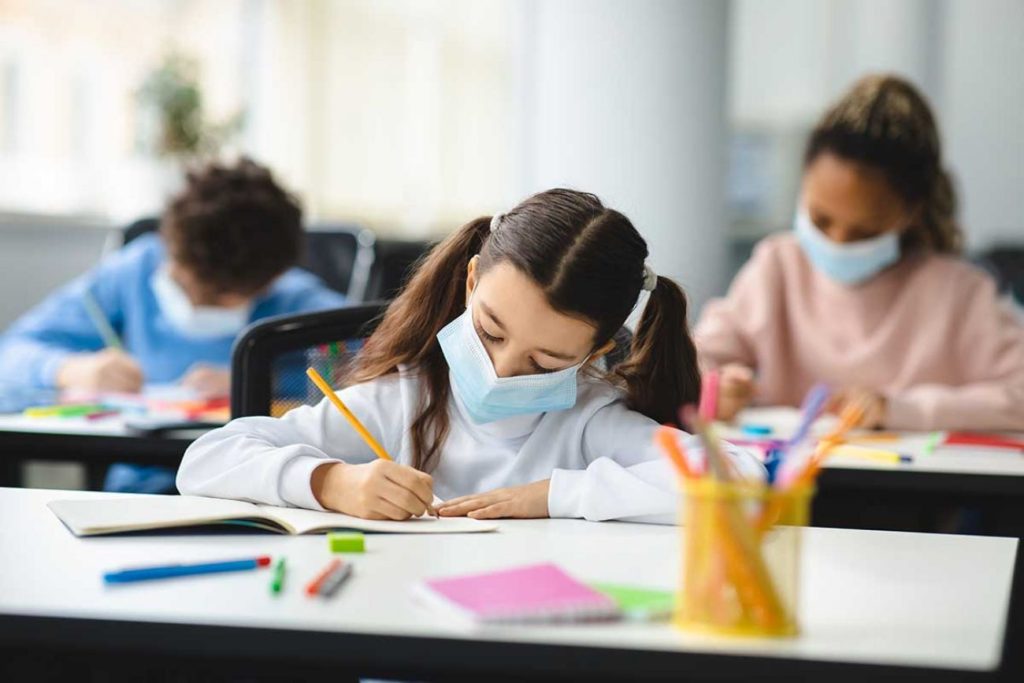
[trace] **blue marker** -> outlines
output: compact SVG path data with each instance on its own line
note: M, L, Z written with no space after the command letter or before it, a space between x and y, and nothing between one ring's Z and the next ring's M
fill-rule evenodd
M268 555L254 558L238 560L192 564L179 564L120 570L104 573L104 582L109 583L125 583L204 574L240 571L255 569L270 565L271 559Z
M757 424L742 424L741 429L742 433L748 436L757 437L771 436L773 432L773 428L769 425Z

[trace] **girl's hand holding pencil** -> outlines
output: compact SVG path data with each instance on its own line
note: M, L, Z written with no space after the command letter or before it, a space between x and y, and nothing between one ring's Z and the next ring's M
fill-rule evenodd
M405 520L428 513L436 516L432 477L424 472L394 462L389 454L314 368L308 368L307 375L376 455L378 459L370 463L355 465L335 461L319 466L311 476L311 489L318 502L325 508L368 519Z
M405 520L433 512L432 478L427 474L389 460L378 459L370 463L354 465L340 462L330 462L317 468L312 475L311 488L317 500L324 508L367 519L392 520Z

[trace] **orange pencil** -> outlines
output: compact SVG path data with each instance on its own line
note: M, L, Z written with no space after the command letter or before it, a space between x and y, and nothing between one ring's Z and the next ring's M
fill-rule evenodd
M307 371L307 375L321 391L332 403L379 458L386 460L393 460L387 452L343 402L330 386L314 368L310 367Z
M381 445L351 411L332 388L314 368L310 367L307 371L307 375L321 391L332 403L375 454L380 459L392 461L393 459ZM431 504L428 508L428 512L434 516L438 516L435 508L443 502L435 495Z
M684 449L682 445L678 443L675 432L677 430L665 424L656 431L656 441L681 474L687 478L694 478L694 473L690 468L686 458Z

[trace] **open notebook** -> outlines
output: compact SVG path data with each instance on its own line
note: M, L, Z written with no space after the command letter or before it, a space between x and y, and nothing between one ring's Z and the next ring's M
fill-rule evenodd
M368 520L337 513L254 504L241 501L195 496L138 495L138 496L83 500L56 500L47 505L76 536L89 536L139 531L224 524L254 527L285 534L323 533L335 529L350 529L368 532L401 533L465 533L494 531L497 525L467 518L444 518L422 517L404 521L388 521Z

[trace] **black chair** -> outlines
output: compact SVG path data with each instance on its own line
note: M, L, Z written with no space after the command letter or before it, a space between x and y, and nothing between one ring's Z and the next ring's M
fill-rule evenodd
M120 246L126 245L143 235L159 231L160 219L156 217L144 217L133 222L121 230L122 241Z
M334 387L342 384L346 371L365 339L376 327L386 307L384 303L377 302L363 305L305 314L280 316L257 322L247 328L235 342L232 353L231 374L231 403L232 417L263 415L279 416L300 405L317 403L323 396L305 375L306 367L315 367Z
M351 303L366 301L366 293L371 271L375 258L375 247L376 239L373 232L353 224L311 225L306 233L304 257L300 265L320 278L331 288L347 296Z
M1000 294L1010 293L1019 302L1024 304L1024 246L1016 245L998 245L976 255L972 260L978 265L990 272L996 280Z
M426 241L383 239L377 239L374 248L374 258L365 293L365 300L381 301L393 299L404 284L421 258L433 247L435 243Z

